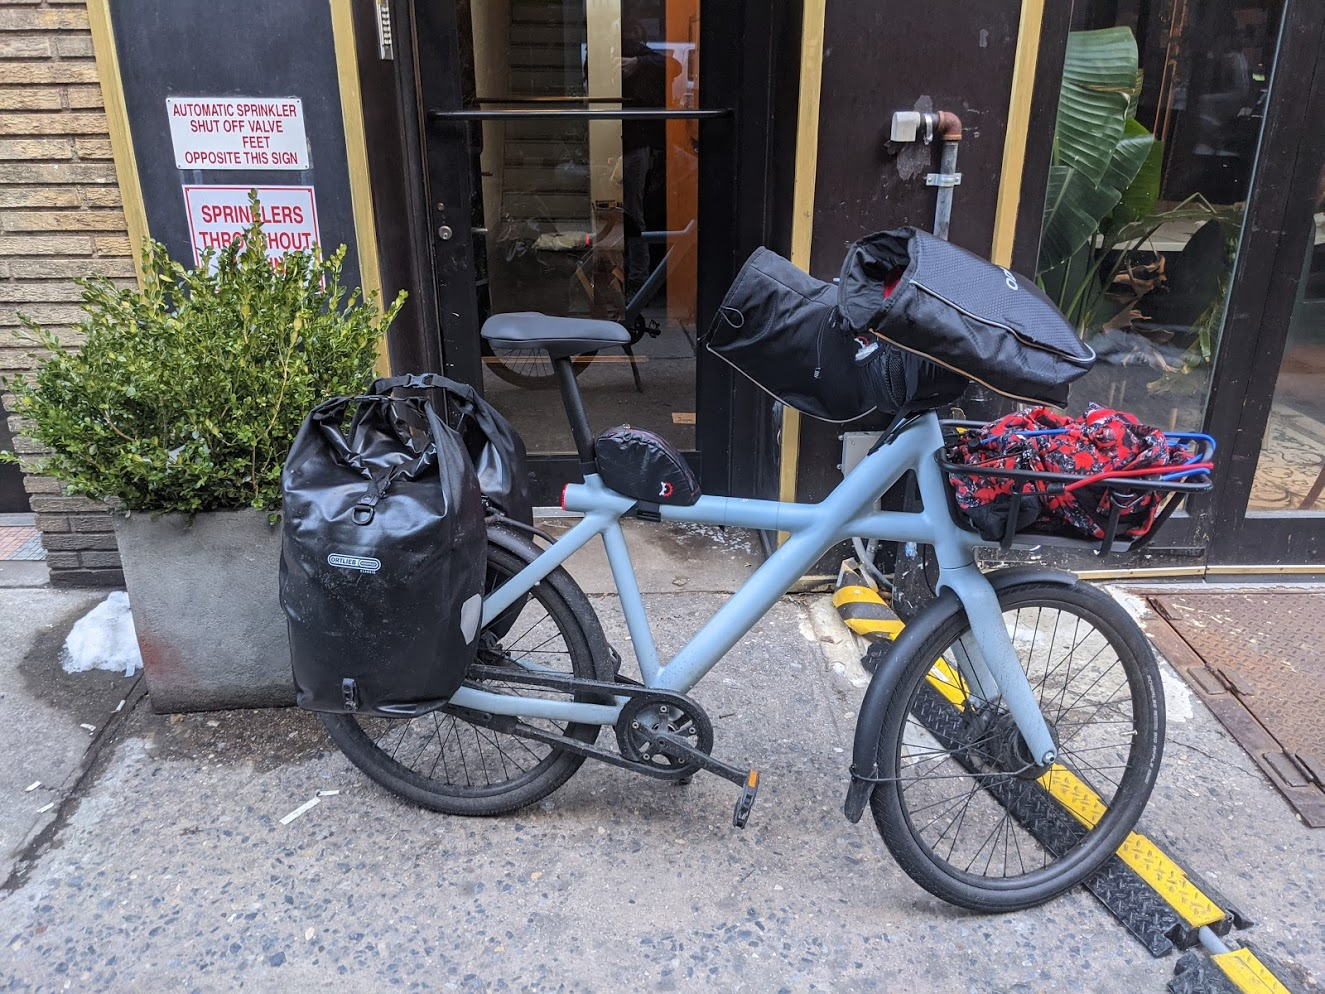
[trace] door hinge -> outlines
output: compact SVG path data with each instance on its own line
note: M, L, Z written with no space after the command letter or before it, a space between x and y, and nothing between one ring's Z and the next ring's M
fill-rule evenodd
M394 60L394 51L389 0L375 0L377 26L379 45L379 59L384 60Z

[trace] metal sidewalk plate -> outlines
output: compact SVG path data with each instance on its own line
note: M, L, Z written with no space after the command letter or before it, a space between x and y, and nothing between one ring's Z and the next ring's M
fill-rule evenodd
M1151 607L1168 623L1152 632L1157 646L1255 761L1310 827L1325 827L1325 687L1325 657L1318 649L1325 640L1325 616L1317 594L1274 590L1254 593L1168 593L1150 596Z

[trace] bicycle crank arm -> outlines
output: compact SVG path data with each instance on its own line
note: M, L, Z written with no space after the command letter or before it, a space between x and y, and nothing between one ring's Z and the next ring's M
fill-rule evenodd
M446 705L439 710L479 727L488 728L498 732L547 744L557 749L580 755L634 772L660 779L674 781L684 779L690 774L683 768L669 768L648 763L635 762L613 752L556 734L550 733L524 723L514 716L498 715L450 705Z
M744 829L756 799L760 777L757 770L743 771L694 748L686 739L676 733L642 730L642 734L653 744L655 750L686 760L742 787L742 791L736 803L733 815L733 826Z
M742 770L721 761L693 747L685 738L678 734L641 728L638 732L653 745L655 752L661 752L679 759L683 759L710 772L739 785L745 783L750 771Z

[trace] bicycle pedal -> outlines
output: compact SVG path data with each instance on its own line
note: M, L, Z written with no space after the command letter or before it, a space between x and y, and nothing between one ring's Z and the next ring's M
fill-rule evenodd
M756 800L759 781L759 774L757 770L750 770L747 776L740 795L736 803L733 816L733 827L744 829Z

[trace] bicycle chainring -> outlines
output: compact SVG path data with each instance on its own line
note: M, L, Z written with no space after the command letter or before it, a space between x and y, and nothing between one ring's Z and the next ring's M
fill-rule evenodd
M620 752L629 761L653 765L665 769L676 778L688 777L699 771L699 766L683 757L668 755L662 751L655 751L653 745L643 733L645 729L654 732L669 732L683 736L694 748L706 754L711 754L714 739L712 723L705 711L696 703L686 698L684 704L678 704L675 694L665 699L645 694L629 700L623 707L615 726Z

